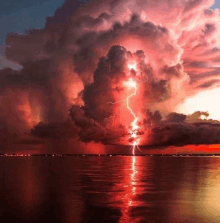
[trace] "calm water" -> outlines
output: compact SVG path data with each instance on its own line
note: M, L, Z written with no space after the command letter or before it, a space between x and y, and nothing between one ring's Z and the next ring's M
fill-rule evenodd
M156 223L204 223L220 222L220 158L216 157L0 157L0 174L1 178L0 187L0 223L14 222L18 223L22 222L45 223L43 222L64 223L87 223L108 222L127 223L131 222Z

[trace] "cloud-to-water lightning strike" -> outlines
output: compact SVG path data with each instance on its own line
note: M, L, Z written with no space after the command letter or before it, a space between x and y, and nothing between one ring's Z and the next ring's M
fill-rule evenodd
M126 103L127 107L133 116L134 117L134 121L131 124L132 127L131 132L131 137L133 138L132 149L132 154L135 155L135 151L136 147L139 148L138 146L139 140L137 134L137 133L139 126L137 124L138 119L137 117L130 106L129 101L129 99L137 94L137 86L136 82L132 79L130 79L126 84L127 86L135 88L134 89L134 93L133 93L126 98Z
M131 150L132 148L132 154L135 155L135 150L137 147L140 151L140 148L138 146L139 141L138 137L137 132L139 128L138 123L137 125L138 119L138 118L130 106L130 101L131 97L135 96L137 93L137 83L131 78L130 77L129 81L125 82L124 85L128 86L126 87L130 87L134 88L134 92L131 94L127 96L127 98L120 101L114 102L116 103L110 102L108 103L114 104L122 102L125 102L126 104L127 109L128 109L134 118L134 119L131 123L131 132L129 133L131 136L132 141L132 145Z

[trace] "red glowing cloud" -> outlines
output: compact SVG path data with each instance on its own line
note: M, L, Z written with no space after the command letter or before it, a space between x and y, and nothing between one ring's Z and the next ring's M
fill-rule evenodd
M217 125L213 127L211 121L205 126L200 127L188 122L189 117L183 120L181 115L166 116L177 110L178 106L187 99L206 89L217 87L219 83L219 64L220 60L219 39L219 10L212 11L208 8L214 3L210 0L163 0L159 1L131 0L94 0L91 4L86 4L76 10L72 10L72 0L67 0L61 9L57 10L54 17L48 19L44 30L30 30L28 34L24 36L10 34L7 38L7 44L11 45L6 50L6 56L10 60L20 64L23 68L18 71L7 68L0 71L1 85L1 122L12 132L32 132L35 136L46 137L77 137L84 142L100 142L104 144L129 144L135 146L145 144L175 144L179 141L189 143L205 143L201 136L198 140L197 135L203 136L203 128L213 135L211 143L217 143L216 135L219 131ZM7 99L9 95L12 102L10 106ZM195 121L200 122L201 118Z

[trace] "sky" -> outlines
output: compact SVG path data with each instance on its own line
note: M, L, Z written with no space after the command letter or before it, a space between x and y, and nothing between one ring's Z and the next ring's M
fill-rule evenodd
M13 0L3 0L0 4L1 5L0 14L0 28L1 26L0 41L0 68L3 68L5 66L10 66L14 69L19 69L20 67L19 65L15 65L10 61L6 61L4 53L6 45L5 41L7 33L14 33L25 34L27 30L32 29L40 29L45 28L46 18L53 16L57 8L61 7L66 0L41 0L37 1L31 0L23 0L19 1ZM79 1L77 0L75 1L76 7L81 3L87 1L83 0Z
M1 2L0 13L0 70L1 86L0 99L1 103L0 116L0 130L2 142L9 142L13 137L14 143L30 143L35 144L44 143L56 139L67 141L70 139L87 150L89 146L96 149L105 145L131 145L133 154L141 146L179 145L198 144L213 144L220 143L220 108L217 104L220 92L219 81L220 69L219 34L220 28L219 3L209 0L185 1L187 0L167 1L122 0L118 1L111 0L63 1L12 1Z
M0 18L0 28L1 26L0 40L1 48L0 46L1 59L1 63L0 67L2 68L5 66L10 66L15 69L19 69L21 67L18 65L16 65L11 62L6 60L4 53L6 45L5 41L7 33L16 33L25 34L25 31L29 29L37 29L44 28L46 20L46 17L53 15L56 9L62 5L64 1L49 1L41 0L36 2L32 0L30 1L23 0L21 1L3 0L5 1L1 1Z
M46 18L53 16L56 9L62 6L65 0L41 0L37 1L31 0L23 0L19 1L15 0L3 0L0 4L1 5L0 10L0 25L1 29L0 38L0 61L0 68L3 68L5 66L10 66L15 69L19 69L21 67L18 65L16 65L5 59L4 51L6 46L5 40L7 34L11 32L16 33L25 34L25 31L29 29L40 29L45 27ZM214 5L210 8L213 8L211 9L220 8L220 2L216 1ZM83 0L80 1L78 0L73 1L81 3L83 2L87 2L89 1Z

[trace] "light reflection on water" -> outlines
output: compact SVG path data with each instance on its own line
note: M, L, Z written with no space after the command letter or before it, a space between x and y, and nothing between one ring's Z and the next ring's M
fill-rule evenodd
M0 173L2 177L0 187L0 218L1 222L46 222L83 223L92 222L143 223L147 222L152 223L183 223L219 222L220 216L220 177L219 173L220 167L220 158L212 157L141 157L132 156L128 157L0 157Z
M129 212L131 207L137 205L138 205L139 202L135 202L136 188L137 186L135 181L137 176L138 172L136 169L136 158L134 155L132 158L130 173L126 173L124 179L124 180L121 185L125 187L124 194L122 197L123 202L121 206L120 205L121 214L122 214L119 220L119 223L131 222L132 220Z

